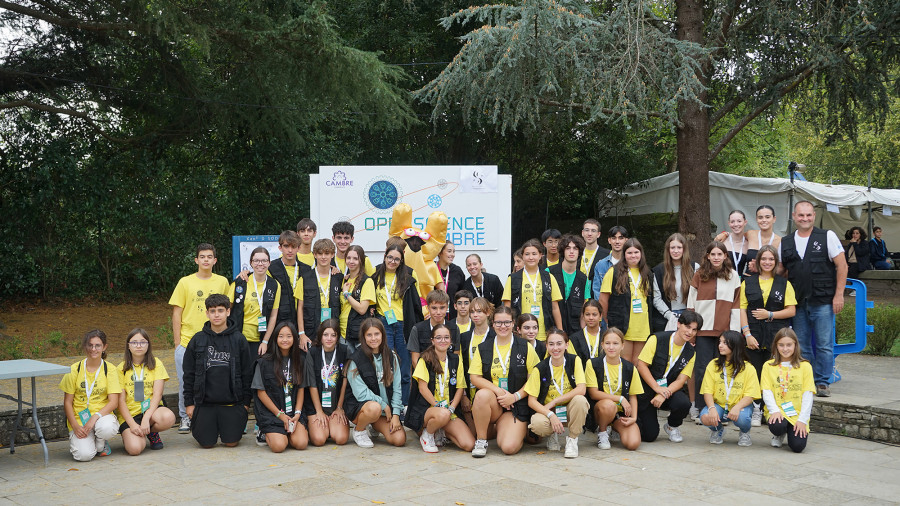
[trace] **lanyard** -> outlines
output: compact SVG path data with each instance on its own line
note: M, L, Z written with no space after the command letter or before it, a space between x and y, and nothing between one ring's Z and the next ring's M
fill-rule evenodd
M445 277L443 270L442 271L439 265L438 266L438 270L445 287L446 292L449 287L448 288L448 283L450 268L448 264L447 273Z
M386 286L385 287L385 294L388 299L388 301L392 300L394 297L394 290L396 282L397 277L397 273L395 271L391 284L389 291L389 296L388 294L388 290ZM385 277L387 274L386 272Z
M736 378L736 374L732 377L730 385L728 382L727 373L727 366L723 368L723 380L726 397L725 401L726 405L726 411L728 407L728 402L733 385Z
M768 239L767 245L772 245L775 235L774 230L771 236L769 240ZM760 239L760 241L762 236L761 234L761 230L759 234Z
M783 372L783 381L779 384L782 394L782 398L785 398L787 395L789 384L790 376L790 372L792 368L790 363L785 367L783 362L781 368Z
M144 365L142 363L142 369L140 377L139 378L136 372L136 369L133 365L133 378L136 382L141 381L139 382L143 382L144 375L145 371Z
M292 289L296 287L296 283L298 278L299 268L298 261L295 259L294 269L292 277Z
M523 274L528 281L530 282L533 295L532 304L537 304L538 302L537 291L537 287L536 283L528 273L526 269L523 269ZM540 275L539 271L537 277L540 281Z
M591 252L590 256L587 255L589 250L585 249L582 256L582 264L583 272L588 273L588 270L592 262L593 258L596 253L596 249Z
M663 379L667 377L670 371L680 357L680 352L678 356L673 356L674 340L675 332L670 336L669 351L668 365L663 375Z
M263 302L262 297L258 289L258 284L254 276L253 280L254 290L256 294L257 298L258 306L259 304L260 314L264 313L263 312ZM264 288L265 286L265 280L264 282ZM262 315L265 316L267 315Z
M596 335L592 336L587 332L587 327L585 327L584 332L587 342L589 350L589 358L594 358L596 354L599 349L600 342L599 338L600 334L599 329ZM591 345L591 339L592 337L596 339L596 345L594 346Z
M325 364L326 360L324 346L321 350L322 356L323 369L321 373L323 383L327 384L328 377L331 375L334 365L336 358L337 353L337 349L335 347L331 361L328 365L326 370Z
M634 286L634 290L632 293L632 299L637 299L637 291L641 281L642 280L639 272L636 281L632 273L631 268L629 268L628 271L630 279Z
M560 396L564 395L565 377L565 368L564 370L565 361L563 364L563 370L558 383L553 374L554 367L551 361L550 365L551 367L550 373L551 371L551 379L555 389L556 389Z
M494 348L494 352L495 356L499 359L500 365L502 371L503 377L507 377L508 364L509 362L511 351L512 346L512 342L511 342L505 358L501 358L499 348L497 344L497 340L495 338Z
M483 277L482 281L481 288L480 292L478 288L478 286L476 286L474 278L473 277L470 281L472 285L475 292L476 296L481 297L485 296L484 295L484 285L485 281Z
M84 381L86 396L86 401L89 406L90 402L90 399L100 372L100 368L99 367L95 373L94 378L90 386L88 388L87 375L87 358L84 361ZM103 364L101 360L101 368Z
M316 277L318 286L323 298L324 298L327 303L328 297L328 292L330 288L330 275L326 275L327 283L323 286L321 282L321 278L316 271Z
M476 345L472 346L470 343L469 353L470 361L474 359L474 355L475 351L476 350L478 345ZM473 330L472 342L474 342L476 337L481 337L481 341L479 341L479 345L483 341L487 333L488 332L486 332L480 336L476 335Z
M618 373L617 384L615 389L613 389L609 374L610 365L605 357L604 359L605 365L604 370L604 374L606 378L606 381L610 388L610 395L616 395L620 391L622 380L622 366L621 357L618 366Z
M444 379L446 372L449 371L448 360L449 359L445 359L442 363L442 370L441 374L437 376L438 384L438 396L443 398L444 394L444 385L445 387Z
M731 251L734 262L735 269L737 269L737 266L740 260L743 256L743 250L745 239L745 237L742 237L740 252L735 251L735 247L733 237L729 233L729 239L732 251Z

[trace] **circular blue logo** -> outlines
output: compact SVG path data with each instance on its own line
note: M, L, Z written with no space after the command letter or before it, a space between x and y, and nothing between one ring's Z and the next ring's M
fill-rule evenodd
M368 194L368 198L372 205L379 209L388 209L392 207L396 204L398 197L398 192L396 186L392 183L381 179L370 186Z
M428 197L427 202L430 208L437 208L441 206L442 202L442 198L438 195L437 194L433 194Z

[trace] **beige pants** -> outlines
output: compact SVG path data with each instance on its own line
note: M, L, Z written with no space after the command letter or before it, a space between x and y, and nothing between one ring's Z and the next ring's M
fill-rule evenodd
M563 424L569 428L569 437L576 438L583 432L583 428L589 408L588 400L583 395L576 395L566 404L567 412L567 422ZM535 434L541 437L550 436L553 432L549 418L545 415L538 413L532 415L529 427Z

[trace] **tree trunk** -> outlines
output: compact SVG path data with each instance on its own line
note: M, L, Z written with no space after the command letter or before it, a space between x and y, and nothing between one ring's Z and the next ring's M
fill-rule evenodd
M703 104L683 100L679 105L679 118L680 124L676 136L676 149L679 174L679 228L689 241L692 258L699 261L710 239L709 168L709 117ZM676 38L704 45L703 0L676 0ZM708 83L708 69L697 77L705 87ZM705 105L707 98L705 91L698 96Z

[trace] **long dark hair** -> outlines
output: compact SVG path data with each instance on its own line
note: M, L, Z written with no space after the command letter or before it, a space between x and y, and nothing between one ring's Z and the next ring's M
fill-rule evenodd
M268 347L263 358L272 361L274 370L274 374L280 386L285 386L287 382L283 372L283 357L280 349L277 343L277 338L282 329L288 328L292 336L293 340L289 354L291 380L294 385L301 385L303 380L303 372L304 358L300 348L299 335L295 325L290 322L285 321L276 325L273 332L274 345Z
M390 251L397 251L401 259L395 272L395 286L393 294L395 298L402 299L413 280L406 266L404 258L404 248L399 245L392 244L385 249L385 257ZM376 288L385 288L386 267L386 263L384 262L377 267L373 277L375 282ZM396 297L398 293L400 296Z
M134 366L133 357L129 345L132 338L136 336L142 336L148 343L143 365L147 370L154 370L155 366L155 359L152 352L152 344L148 333L142 328L135 328L130 332L126 338L125 345L123 372L126 371Z
M106 334L102 330L94 329L89 331L83 336L82 341L82 350L87 353L87 347L91 339L95 337L99 338L104 345L108 345L108 339ZM107 358L107 352L103 351L101 355L101 359L104 360Z
M690 288L690 282L694 273L694 266L691 260L689 246L685 237L681 234L676 232L669 236L664 245L664 269L662 290L666 297L671 301L677 300L679 290L685 300ZM683 245L683 255L680 261L681 269L681 280L676 280L674 273L674 261L671 257L669 250L671 243L677 241Z
M432 375L442 374L443 367L441 362L437 355L437 352L434 346L434 336L436 335L437 331L443 329L449 331L448 327L443 324L438 324L433 327L431 333L432 344L421 354L421 358L429 369Z
M341 336L340 331L340 320L336 318L331 318L321 322L316 332L315 338L314 343L313 341L314 346L323 347L322 338L326 329L330 329L334 330L339 340Z
M362 323L360 327L360 332L359 347L374 366L374 354L381 354L383 365L383 383L386 387L391 385L393 381L393 353L387 345L386 331L381 321L376 318L367 318ZM380 331L382 337L381 342L377 350L374 350L368 346L364 336L370 328L375 328Z
M641 255L637 268L641 277L640 288L645 296L652 295L651 272L647 265L645 252L640 242L635 238L630 238L624 244L622 251L622 259L615 265L616 284L613 288L614 292L618 294L624 294L628 288L630 282L629 267L625 258L625 252L630 248L635 248L639 250Z
M722 333L720 337L725 339L725 343L732 351L730 359L726 359L726 357L720 353L716 359L716 366L720 371L724 371L726 365L730 364L733 368L733 375L735 376L743 370L745 366L746 356L745 350L746 346L746 340L742 334L736 331L728 330Z
M731 273L735 268L727 249L724 243L719 241L712 241L707 247L704 256L700 263L700 267L697 272L701 281L705 282L715 278L719 278L727 280L731 280ZM719 249L725 254L725 259L720 270L716 271L708 257L713 249Z
M352 245L347 249L347 254L352 251L357 253L359 260L359 269L356 276L353 279L345 278L345 282L351 281L350 288L348 291L353 292L359 287L359 285L365 277L366 273L366 260L367 258L364 249L358 245ZM346 255L345 260L346 262Z

